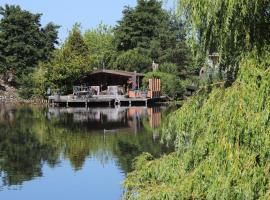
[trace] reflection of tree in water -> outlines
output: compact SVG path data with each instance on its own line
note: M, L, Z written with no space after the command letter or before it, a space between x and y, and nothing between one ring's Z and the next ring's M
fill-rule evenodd
M31 180L35 177L42 176L42 167L45 162L53 167L58 163L62 155L69 160L75 171L80 170L83 166L87 158L92 157L100 161L104 165L111 160L116 160L120 169L125 173L130 172L132 160L142 152L149 152L154 155L158 156L167 149L153 141L152 134L142 129L135 134L133 129L120 129L113 132L99 132L101 131L90 132L82 127L82 124L73 126L72 121L70 121L70 115L61 115L61 119L65 125L68 121L69 126L63 126L58 119L50 118L50 121L46 117L46 110L40 110L40 108L21 108L16 111L15 119L13 124L7 123L2 124L0 119L0 170L3 174L2 176L3 184L8 186L22 184L23 181Z
M0 103L0 120L1 122L12 123L14 122L15 118L16 108L15 110L14 106L10 105L6 105L6 106L2 103Z
M119 162L120 163L118 163L124 172L129 172L131 169L131 164L134 158L140 154L141 153L142 153L137 145L128 143L123 141L119 141L118 144L118 151L114 153L120 154L119 155L118 158Z
M57 157L55 154L55 149L51 146L47 144L41 144L37 139L35 135L31 132L31 128L28 125L27 119L29 109L24 111L26 111L25 116L23 113L24 118L20 120L16 119L19 123L17 123L15 127L11 127L7 125L0 124L0 170L2 173L2 181L4 186L18 185L25 181L30 180L35 177L42 176L42 163L45 162L49 163L52 166L57 163ZM17 113L16 117L21 118L21 113Z
M146 134L140 134L135 138L132 140L121 140L117 142L117 147L114 151L114 156L115 154L118 160L118 164L122 171L126 173L131 171L132 169L132 164L133 160L143 152L147 152L151 153L154 157L159 157L165 153L169 153L172 149L160 144L159 143L154 141L151 135L152 134L148 134L144 133Z

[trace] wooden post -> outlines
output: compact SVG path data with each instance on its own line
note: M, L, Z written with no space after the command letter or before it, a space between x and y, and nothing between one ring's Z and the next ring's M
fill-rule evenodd
M161 95L161 83L160 85L161 81L162 80L158 79L158 89L157 87L158 93L158 97L162 96Z
M152 84L153 90L152 88L153 97L151 98L155 98L155 78L153 78L152 83Z
M150 98L153 98L153 83L152 85L153 80L151 79L149 79L149 84L150 94Z
M157 79L155 77L154 83L155 87L154 94L155 99L157 95L156 96L157 86Z

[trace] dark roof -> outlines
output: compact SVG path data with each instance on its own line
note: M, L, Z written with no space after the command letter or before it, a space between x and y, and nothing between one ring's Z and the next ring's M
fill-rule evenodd
M143 77L144 75L145 74L135 72L131 72L119 70L108 70L102 69L104 70L97 70L89 74L92 75L102 73L117 75L122 76L131 77L135 75L138 76Z

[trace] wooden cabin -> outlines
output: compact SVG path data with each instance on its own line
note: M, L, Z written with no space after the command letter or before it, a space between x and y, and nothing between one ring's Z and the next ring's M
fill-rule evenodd
M90 86L100 86L102 90L106 90L108 86L122 86L126 88L124 89L128 89L128 87L135 89L139 89L141 85L142 80L144 76L144 74L135 72L131 72L116 70L108 70L102 69L104 70L97 70L91 73L87 74L79 80L78 79L77 84L84 84Z
M144 78L144 74L135 72L131 72L116 70L104 70L98 70L91 73L86 74L75 83L76 84L73 88L73 94L65 96L57 96L49 97L49 100L54 103L65 103L68 107L69 103L84 103L86 107L90 103L105 103L117 105L126 104L130 106L133 104L142 103L146 106L148 102L157 101L160 97L160 83L161 85L160 79L150 79L148 89L142 91L142 79Z

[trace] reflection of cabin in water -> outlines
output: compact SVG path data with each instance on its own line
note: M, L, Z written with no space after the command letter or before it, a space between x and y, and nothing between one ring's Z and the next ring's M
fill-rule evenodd
M57 95L49 97L50 103L60 105L62 104L68 107L69 106L81 104L86 106L94 104L119 105L130 105L128 106L144 104L143 105L161 100L161 92L160 94L161 86L160 79L150 79L148 88L144 90L142 88L142 79L144 78L144 74L139 73L135 72L131 72L115 70L98 70L91 73L85 75L76 82L76 86L73 87L73 94L68 95L64 96Z
M74 124L79 124L81 129L86 129L90 131L105 130L116 130L125 128L129 128L126 118L126 109L120 106L119 109L99 108L90 108L92 109L86 108L60 108L56 108L49 108L48 119L51 119L53 116L59 119L64 127L68 127L70 125L74 126Z
M132 107L128 108L124 107L119 107L115 109L109 108L56 108L49 108L47 117L50 121L54 117L58 118L65 127L67 127L70 125L79 124L81 129L87 129L93 131L102 130L107 130L114 131L122 129L132 129L136 133L143 127L142 120L148 118L149 126L154 129L160 126L161 120L161 112L162 108L158 107L153 108L139 107ZM63 116L66 115L66 118Z

